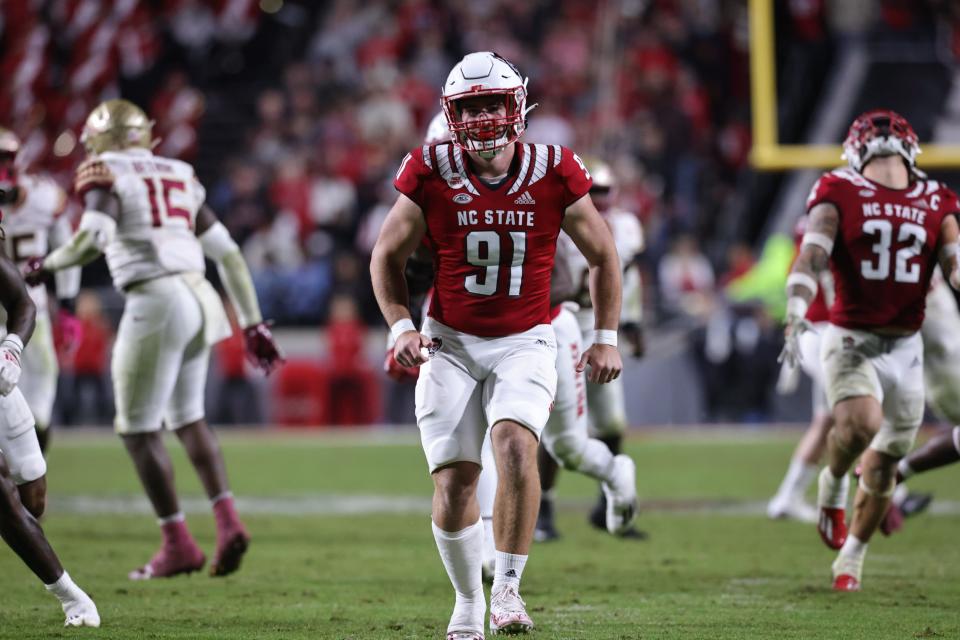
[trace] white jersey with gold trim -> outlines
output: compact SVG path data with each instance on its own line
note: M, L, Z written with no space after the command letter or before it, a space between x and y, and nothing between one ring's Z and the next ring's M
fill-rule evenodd
M192 166L179 160L157 156L144 148L102 153L83 164L78 171L78 191L82 193L89 187L108 187L118 198L121 204L116 237L106 248L106 258L115 287L122 289L133 283L181 272L205 272L205 265L202 247L195 234L195 223L198 212L205 200L205 190L197 179ZM84 181L84 172L95 174L95 178ZM90 167L101 162L105 167Z

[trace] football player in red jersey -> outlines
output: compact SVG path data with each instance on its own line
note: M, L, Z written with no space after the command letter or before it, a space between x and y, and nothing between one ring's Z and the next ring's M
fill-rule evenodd
M494 521L497 555L490 607L491 633L523 633L534 626L519 595L519 584L532 538L540 491L536 462L538 439L549 413L556 386L556 341L550 322L550 280L558 233L563 227L590 262L596 315L596 340L579 361L593 382L607 382L619 376L622 365L615 341L620 309L620 269L613 238L588 196L591 178L576 155L561 146L522 144L517 141L525 129L526 83L513 65L493 52L470 53L453 68L443 88L443 105L453 142L415 149L403 159L394 184L401 193L386 219L371 259L371 274L379 305L396 339L395 357L402 366L421 366L416 393L416 413L424 449L434 482L433 533L456 594L456 603L447 630L448 640L482 639L486 607L481 582L482 527L476 496L483 438L489 426L499 475ZM421 333L409 319L403 264L426 234L434 250L435 292Z
M891 111L871 111L854 120L844 144L844 157L851 166L824 174L815 185L807 202L809 221L799 255L788 278L787 328L783 359L794 362L799 356L798 338L808 326L804 317L817 288L819 274L830 265L836 289L820 354L828 400L836 420L827 442L828 465L819 476L819 532L826 545L841 551L833 565L835 590L859 590L866 545L885 514L894 489L897 461L909 451L924 414L923 347L918 331L923 321L925 299L937 260L951 286L959 289L957 196L943 184L928 179L914 167L919 149L915 132L903 117ZM849 532L845 520L849 468L862 452L862 470Z

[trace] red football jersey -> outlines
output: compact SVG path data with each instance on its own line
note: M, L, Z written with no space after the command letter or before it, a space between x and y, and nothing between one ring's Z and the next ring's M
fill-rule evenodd
M468 158L452 143L444 143L417 148L405 157L395 178L395 188L419 205L424 213L429 241L434 251L435 292L428 313L434 319L461 332L484 337L503 336L523 332L536 325L550 323L550 284L557 239L565 209L587 193L593 183L581 160L568 149L555 145L515 143L515 156L507 177L493 190L470 172Z
M937 264L937 254L943 217L960 212L956 194L944 185L934 180L916 180L903 190L889 188L873 182L851 169L843 168L822 175L813 188L807 202L807 210L823 202L832 203L839 211L840 223L830 262L835 282L835 299L830 311L830 323L853 329L893 327L914 331L919 330L924 318L925 300L932 274Z

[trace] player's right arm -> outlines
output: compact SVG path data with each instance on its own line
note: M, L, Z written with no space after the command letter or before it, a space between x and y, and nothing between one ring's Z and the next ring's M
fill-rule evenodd
M409 312L409 293L404 273L406 261L420 244L426 229L425 221L420 207L406 195L400 194L385 220L373 250L370 267L372 283L378 304L395 340L394 355L399 364L406 367L416 366L426 361L420 349L429 345L429 340L418 332Z
M11 392L18 382L21 372L21 354L25 344L29 341L34 329L36 313L36 308L25 286L24 281L16 266L7 255L3 243L0 243L0 301L7 314L7 335L0 344L0 395L5 396Z
M813 206L808 213L808 224L801 243L800 252L791 269L786 285L787 301L785 324L785 344L780 360L794 367L799 361L799 347L797 340L804 328L806 314L810 304L817 292L819 282L823 273L828 269L829 261L839 226L839 212L836 206L828 202L822 202Z

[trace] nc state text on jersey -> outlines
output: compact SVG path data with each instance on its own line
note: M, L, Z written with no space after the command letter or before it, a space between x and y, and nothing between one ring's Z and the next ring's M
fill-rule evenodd
M894 203L867 202L862 204L862 209L864 217L875 217L882 216L893 217L903 219L923 225L927 212L912 206Z
M510 225L524 227L534 227L534 211L510 210L489 210L482 211L482 215L476 210L461 210L457 211L458 226L491 225Z

